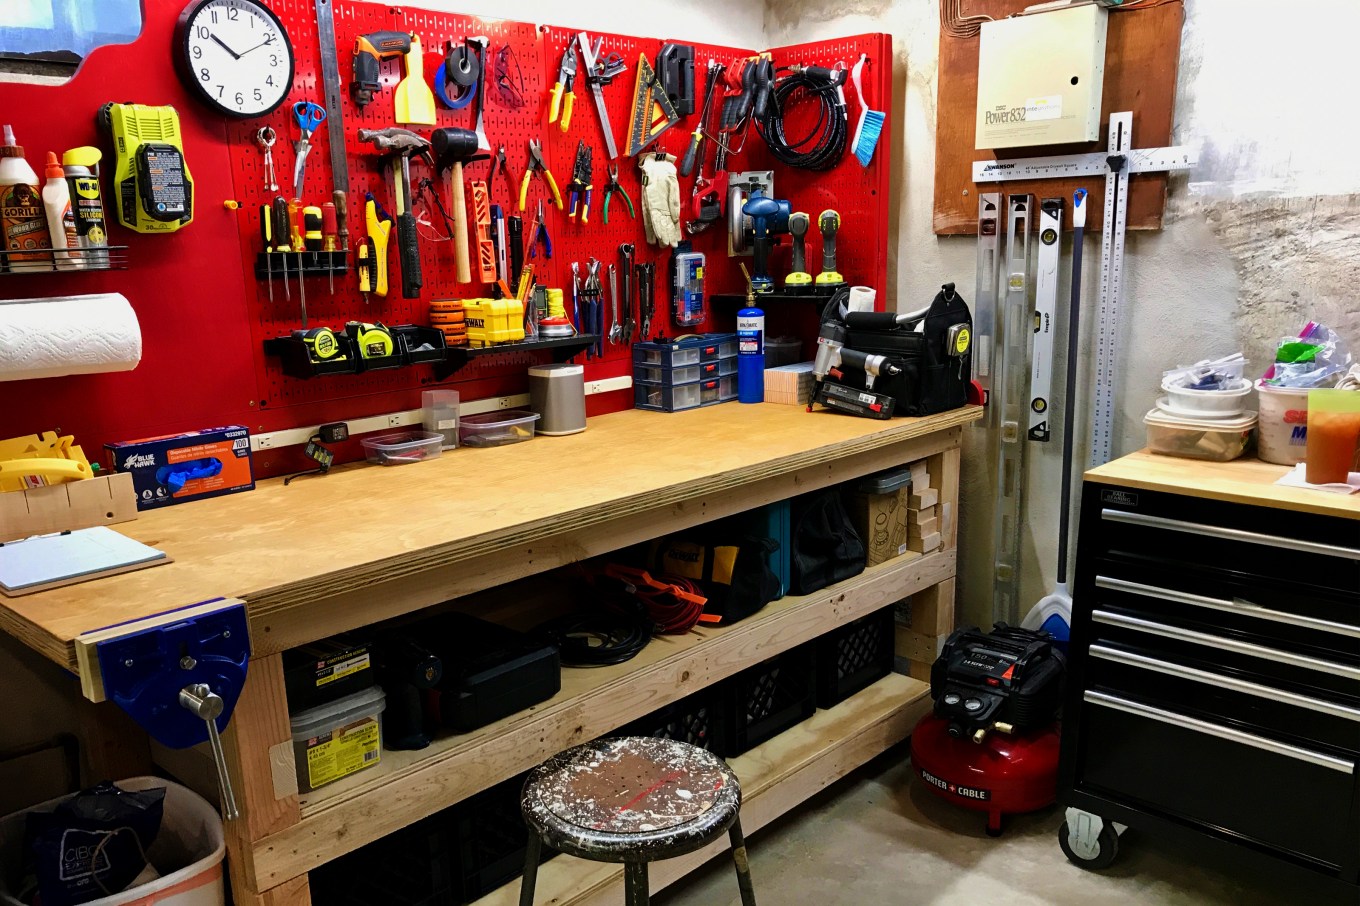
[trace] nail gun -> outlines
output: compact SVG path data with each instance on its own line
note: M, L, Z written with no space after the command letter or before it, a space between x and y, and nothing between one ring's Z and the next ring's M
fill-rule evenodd
M886 356L846 348L849 289L844 287L835 293L824 308L813 370L814 391L806 409L811 412L815 403L830 409L864 417L887 419L892 417L897 403L896 397L873 391L875 380L880 377L897 377L904 369ZM859 326L908 326L924 318L930 310L929 305L921 310L898 315L890 313L853 313L856 319L869 322ZM863 371L865 388L861 390L841 382L843 365Z

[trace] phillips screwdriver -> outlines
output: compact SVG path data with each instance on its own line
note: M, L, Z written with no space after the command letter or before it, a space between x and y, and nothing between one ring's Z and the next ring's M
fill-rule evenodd
M269 205L265 204L260 207L261 227L261 234L267 273L268 296L271 305L273 301L272 270L273 237L272 222L273 215Z
M327 253L326 257L330 295L334 297L334 254L337 250L337 209L335 203L326 203L321 206L322 216L323 250Z
M276 196L273 202L273 221L274 251L283 253L281 258L285 283L285 299L291 301L288 278L288 257L287 252L291 249L288 242L289 222L289 215L287 201L281 196Z

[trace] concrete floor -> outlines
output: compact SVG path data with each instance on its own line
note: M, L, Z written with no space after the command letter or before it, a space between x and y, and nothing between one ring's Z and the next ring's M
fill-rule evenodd
M1112 903L1272 906L1327 903L1270 875L1268 865L1252 878L1198 863L1151 838L1129 831L1122 837L1119 859L1103 873L1087 872L1068 863L1056 843L1056 832L1063 819L1057 807L1008 819L1002 838L987 838L982 815L955 808L930 794L913 777L903 745L878 758L780 820L748 838L755 889L761 906L876 906L989 903L1086 905ZM654 898L656 906L741 906L729 861L720 859Z

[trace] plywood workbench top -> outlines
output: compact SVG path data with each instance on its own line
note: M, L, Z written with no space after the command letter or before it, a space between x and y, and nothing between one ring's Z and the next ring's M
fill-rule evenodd
M252 615L286 601L291 607L377 582L391 574L433 569L707 495L734 491L744 484L961 427L980 416L975 406L921 419L867 420L776 404L742 405L734 403L673 414L629 411L592 418L585 433L496 448L459 448L432 462L395 467L352 464L284 486L281 479L263 481L254 491L148 512L117 530L172 555L172 564L19 598L0 598L0 628L61 665L75 666L73 639L83 633L225 595L244 599Z
M1148 490L1163 491L1195 497L1264 506L1360 520L1360 494L1346 495L1311 489L1279 486L1274 483L1291 471L1292 467L1267 463L1254 458L1245 458L1223 463L1206 462L1155 454L1144 450L1115 460L1085 473L1086 480Z

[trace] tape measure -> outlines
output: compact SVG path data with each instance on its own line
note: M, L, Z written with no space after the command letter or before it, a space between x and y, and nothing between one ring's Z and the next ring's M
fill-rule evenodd
M310 359L314 362L339 361L346 359L344 348L336 334L328 328L320 327L309 330L297 330L293 332L293 336L303 341L307 348Z
M366 359L386 357L393 355L395 350L394 338L390 330L384 324L352 321L346 325L347 331L356 343L360 356Z
M957 324L950 327L946 336L946 344L947 354L953 357L960 358L969 352L972 342L972 332L967 324Z

